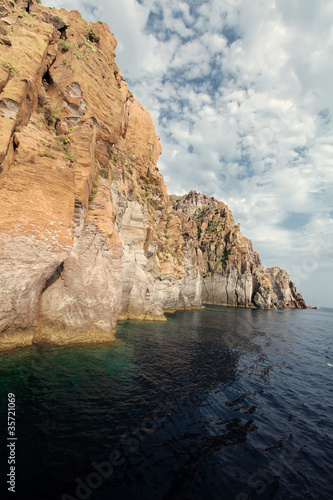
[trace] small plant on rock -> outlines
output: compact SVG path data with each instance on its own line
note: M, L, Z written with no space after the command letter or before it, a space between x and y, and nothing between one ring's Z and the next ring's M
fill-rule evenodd
M16 73L18 73L18 69L11 63L7 61L3 61L1 64L1 66L8 70L10 73L12 75Z
M48 152L38 152L38 156L43 157L51 158L52 159L56 159L56 158L52 153Z
M94 29L90 28L86 30L85 35L87 39L88 40L93 43L98 43L100 39L100 37Z
M95 197L97 193L98 184L97 177L94 181L92 190L89 197L89 201L93 201L93 200Z
M107 169L103 168L99 170L99 175L105 179L108 179L109 177L109 173Z
M70 44L65 40L61 39L58 44L60 49L62 52L66 52L70 50Z
M44 108L44 114L45 118L49 125L54 124L60 119L60 110L57 108L52 108L51 106L47 105L45 105Z
M113 156L112 161L113 164L116 165L119 159L119 155L117 154Z
M77 161L76 157L71 153L67 147L64 147L63 150L64 155L66 159L73 163Z
M61 135L56 137L57 140L64 145L69 145L71 141L70 142L70 138L66 135Z
M90 48L92 52L96 52L96 48L94 47L93 46L89 40L86 40L85 42L86 46Z
M127 171L131 174L133 173L133 169L131 163L127 160L125 160L125 166Z

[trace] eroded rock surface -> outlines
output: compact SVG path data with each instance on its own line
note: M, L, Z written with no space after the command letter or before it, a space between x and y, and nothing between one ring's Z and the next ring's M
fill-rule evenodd
M198 233L198 245L203 253L204 266L202 292L202 303L252 307L267 309L286 307L307 308L303 298L296 288L287 272L277 267L268 269L261 265L259 254L253 250L252 242L241 233L239 224L236 224L232 214L227 205L203 194L192 191L186 196L170 196L171 205L177 213L183 213L191 217L196 222Z
M301 301L284 270L263 268L251 242L242 235L226 205L193 192L170 203L163 177L156 166L162 150L151 116L130 92L115 59L116 40L106 24L85 22L78 12L48 8L32 0L0 1L0 348L5 349L40 341L58 342L96 342L114 339L117 319L165 320L164 312L187 308L201 308L202 301L260 307L301 306Z
M109 340L113 338L118 318L165 319L164 312L182 308L201 307L201 253L192 242L185 241L180 220L168 206L168 196L163 177L156 166L161 147L151 116L129 91L115 60L114 51L117 43L106 24L86 23L77 12L47 8L32 1L19 0L15 4L2 0L0 4L1 29L0 100L0 316L1 346L25 345L37 340L60 342Z

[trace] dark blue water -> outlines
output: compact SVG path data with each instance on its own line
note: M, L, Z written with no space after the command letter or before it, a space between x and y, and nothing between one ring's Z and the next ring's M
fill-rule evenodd
M333 310L262 311L210 306L201 311L181 312L168 316L168 323L127 322L119 325L117 344L75 347L37 346L0 355L1 447L1 488L5 493L6 457L6 405L8 392L15 393L17 402L16 495L12 498L37 500L70 499L120 500L219 499L333 499L333 401Z

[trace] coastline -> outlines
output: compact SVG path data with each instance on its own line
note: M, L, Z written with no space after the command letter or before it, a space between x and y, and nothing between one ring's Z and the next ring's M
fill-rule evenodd
M12 350L27 348L37 345L71 346L80 345L106 344L117 342L117 328L110 332L93 328L90 330L78 330L52 326L43 324L37 327L26 330L8 330L4 333L0 334L0 354L4 352L8 352ZM220 304L205 302L201 307L185 308L179 308L175 310L167 310L163 313L172 315L179 311L199 311L205 309L205 306L211 306L246 309L260 311L298 310L314 309L310 307L304 308L290 307L286 307L266 309L261 309L254 306L249 306L226 304ZM126 322L132 322L165 323L169 319L165 316L161 317L133 316L130 317L126 316L120 316L117 321L117 326Z

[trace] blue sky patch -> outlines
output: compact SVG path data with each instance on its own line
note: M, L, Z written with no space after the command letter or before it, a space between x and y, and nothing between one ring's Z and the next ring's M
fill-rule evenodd
M229 48L235 41L236 41L242 37L236 32L236 30L232 27L228 26L224 26L226 27L223 27L222 32L223 36L227 39Z
M321 119L323 123L323 125L327 125L329 124L331 120L330 116L330 112L328 108L321 110L318 114Z
M296 212L291 212L285 219L279 223L279 226L285 229L294 231L298 230L302 228L309 223L311 219L310 215L306 213Z

